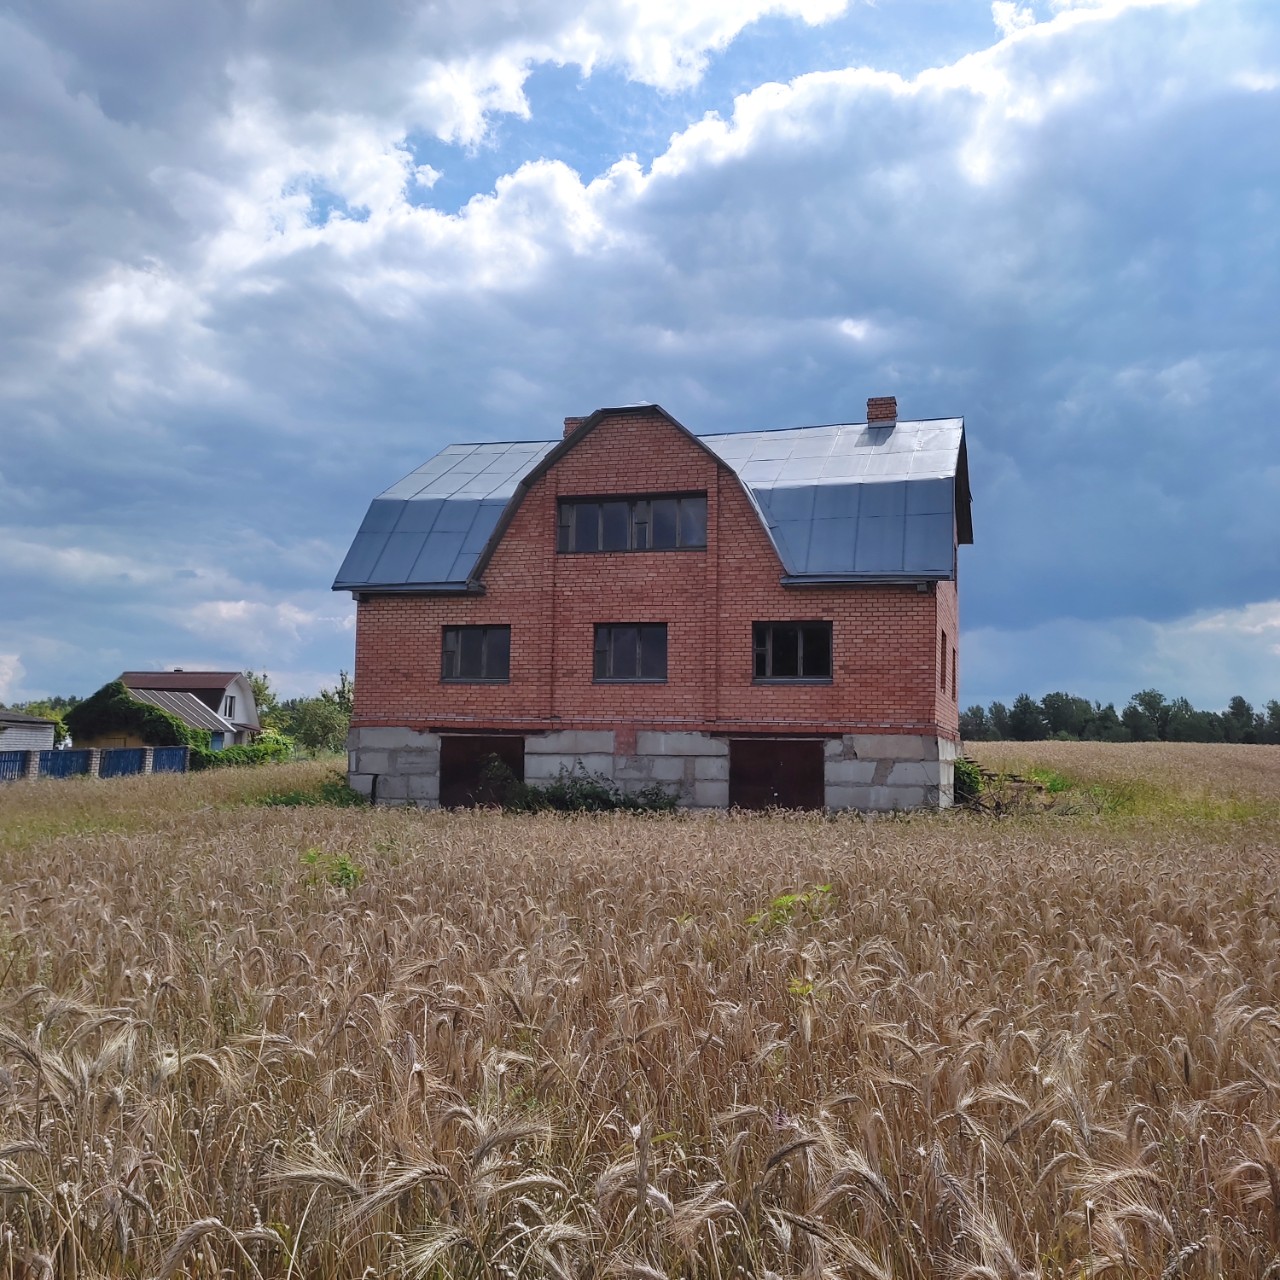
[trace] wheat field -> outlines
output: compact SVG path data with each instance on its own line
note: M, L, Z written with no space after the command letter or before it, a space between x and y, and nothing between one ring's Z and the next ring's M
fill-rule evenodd
M1280 748L1002 745L977 752L994 774L1043 772L1056 803L1001 815L568 817L261 806L264 793L318 785L326 764L158 778L8 784L0 794L0 1277L557 1277L950 1277L1280 1277Z

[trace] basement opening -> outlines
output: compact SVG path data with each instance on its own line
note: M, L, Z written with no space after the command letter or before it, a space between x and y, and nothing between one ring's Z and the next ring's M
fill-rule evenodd
M441 807L450 808L497 804L502 800L499 791L485 775L487 767L495 756L508 768L518 781L524 781L524 737L516 735L459 734L442 736L440 748L440 770L439 803Z
M817 739L770 738L734 738L730 740L729 777L729 805L747 809L764 809L774 807L794 809L822 809L825 803L823 740Z

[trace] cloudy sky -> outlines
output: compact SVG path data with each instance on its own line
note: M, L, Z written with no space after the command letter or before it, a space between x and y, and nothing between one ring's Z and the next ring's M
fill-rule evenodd
M1106 701L1152 684L1204 706L1280 697L1280 10L1274 0L376 0L208 0L4 0L0 24L0 701L93 690L125 667L264 667L284 693L310 692L352 664L353 605L327 589L369 499L450 441L554 437L564 415L653 399L697 432L861 420L867 395L896 393L903 417L966 417L977 541L962 552L962 702L1064 688Z

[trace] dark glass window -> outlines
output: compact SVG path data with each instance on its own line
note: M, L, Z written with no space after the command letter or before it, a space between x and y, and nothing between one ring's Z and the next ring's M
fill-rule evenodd
M594 680L599 681L636 681L665 682L667 677L667 625L648 623L628 624L598 624L595 629L594 662Z
M753 625L754 677L758 680L830 680L832 676L832 626L830 622L758 622Z
M557 549L561 552L633 551L706 548L707 534L707 500L705 494L698 495L618 498L605 500L577 499L562 501L558 508Z
M479 626L447 627L443 629L442 652L442 679L448 681L476 682L509 680L510 658L510 626Z

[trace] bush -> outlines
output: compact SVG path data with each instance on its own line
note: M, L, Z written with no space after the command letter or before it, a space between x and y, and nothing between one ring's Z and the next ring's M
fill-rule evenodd
M981 769L974 761L961 757L954 761L954 800L957 805L971 804L977 801L982 792L984 783Z
M528 784L517 779L505 762L493 755L483 770L484 782L497 798L499 806L509 812L673 812L677 806L677 797L656 783L634 792L626 794L613 782L601 776L582 772L563 770L556 779L543 785Z
M265 731L254 743L235 745L216 751L209 749L207 744L191 747L189 767L193 771L212 768L253 766L284 761L292 758L294 751L293 740L272 731Z

